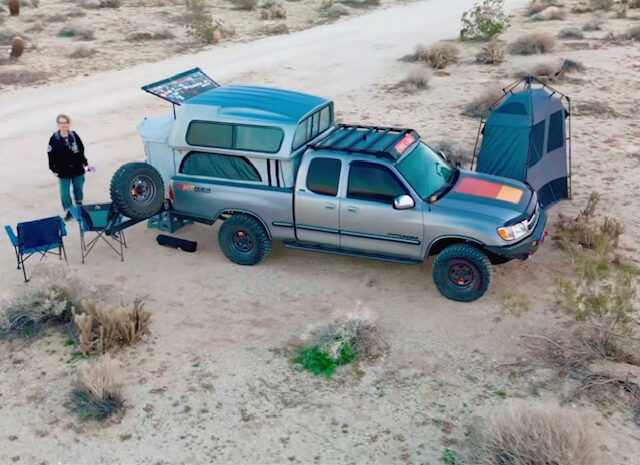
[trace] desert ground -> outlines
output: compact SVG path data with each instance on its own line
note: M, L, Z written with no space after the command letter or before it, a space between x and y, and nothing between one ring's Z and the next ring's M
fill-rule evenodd
M141 224L127 230L128 247L123 264L107 247L97 248L81 266L77 225L71 221L65 243L72 273L115 301L142 297L153 314L149 335L142 341L113 354L123 381L124 414L108 423L81 422L67 405L77 370L92 360L73 360L63 332L52 330L33 342L17 338L0 341L0 463L48 464L309 463L332 464L389 463L428 464L447 463L442 451L451 450L464 465L469 428L513 399L562 403L587 415L606 464L640 463L640 431L632 407L603 405L587 397L567 398L573 382L546 367L518 370L514 364L530 358L524 335L543 335L566 324L569 317L556 309L554 279L572 274L569 258L549 239L529 261L513 261L495 268L490 290L481 300L465 305L440 296L431 279L431 262L410 266L291 250L275 244L269 257L257 267L242 267L227 261L217 245L218 226L190 225L176 235L199 242L195 255L157 246L156 231ZM611 11L578 13L570 11L578 2L566 2L564 20L534 21L525 15L526 1L507 2L512 24L499 38L507 45L533 30L556 36L563 28L578 28L600 16L600 30L584 32L583 39L558 39L550 52L528 56L507 53L504 63L492 66L475 63L482 42L456 42L460 58L442 70L432 70L428 88L409 93L396 85L421 65L403 60L416 46L457 39L460 16L474 1L427 0L400 5L382 1L382 8L329 24L315 25L315 2L284 2L289 13L291 34L259 38L257 13L232 10L214 1L215 14L236 26L236 38L193 50L182 31L167 48L155 41L128 46L125 32L152 29L150 19L126 3L127 20L110 29L116 11L89 10L78 22L100 12L104 31L97 27L94 42L120 40L122 51L107 47L72 71L55 59L67 37L45 44L58 28L39 18L43 30L32 35L40 44L16 64L0 64L48 71L47 84L4 87L0 94L0 218L7 224L60 213L57 180L47 169L45 147L58 113L67 113L87 146L87 158L98 170L86 177L85 202L107 201L110 176L124 162L145 159L135 127L144 117L170 112L168 104L141 91L140 86L198 65L220 83L250 83L294 89L334 99L338 121L414 127L427 142L455 141L467 152L473 150L479 119L462 115L465 105L488 90L502 88L539 63L556 65L569 58L585 67L551 83L573 102L573 200L560 202L550 209L548 231L552 240L558 214L576 215L593 189L601 191L606 213L626 223L619 249L631 262L640 263L640 249L634 240L640 230L640 95L640 43L622 38L623 31L640 24L640 9L629 9L625 18ZM384 334L390 352L374 362L341 367L330 380L293 369L289 354L311 329L351 315L372 319ZM24 284L8 240L0 251L0 299L18 295L44 277L36 273L31 284ZM179 6L153 2L153 17L176 15ZM25 9L27 15L53 14L60 2L42 1L38 9ZM516 312L507 302L514 297L529 302L525 312ZM587 103L606 103L594 112Z

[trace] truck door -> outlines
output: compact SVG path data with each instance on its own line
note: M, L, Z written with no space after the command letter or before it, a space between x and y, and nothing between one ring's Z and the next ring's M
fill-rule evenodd
M339 248L340 244L339 226L340 202L338 195L339 185L342 168L342 162L339 158L323 157L315 157L310 162L306 170L302 166L299 172L294 195L294 207L296 235L299 241L308 242L330 247Z
M341 199L340 227L341 231L341 249L354 250L391 256L420 259L422 253L423 221L421 200L410 194L409 190L388 167L375 163L357 161L350 164L345 197ZM394 209L393 200L400 195L411 195L415 204L412 208L400 210Z

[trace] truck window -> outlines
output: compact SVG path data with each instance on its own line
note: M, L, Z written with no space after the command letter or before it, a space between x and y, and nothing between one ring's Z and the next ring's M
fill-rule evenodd
M282 129L271 127L217 123L204 121L192 121L187 129L186 138L187 143L191 145L218 148L228 148L240 150L270 153L278 153L284 136Z
M331 106L327 105L301 121L296 130L294 137L292 148L295 150L299 148L307 142L316 137L316 136L330 127L332 123Z
M307 188L311 191L320 195L333 196L337 196L341 167L341 160L330 158L314 158L309 165L306 182Z
M186 175L194 175L234 180L253 181L259 182L262 180L260 175L256 168L244 157L198 152L190 152L182 161L179 172Z
M356 163L351 166L349 175L347 197L353 199L371 201L392 204L394 199L400 195L409 194L406 190L393 174L384 166L362 163Z

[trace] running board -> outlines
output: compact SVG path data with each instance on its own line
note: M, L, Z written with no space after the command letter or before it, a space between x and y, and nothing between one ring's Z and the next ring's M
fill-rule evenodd
M405 264L420 264L422 260L395 257L383 255L352 251L348 251L335 249L318 245L305 244L299 242L287 241L282 244L288 248L311 251L346 256L362 258Z

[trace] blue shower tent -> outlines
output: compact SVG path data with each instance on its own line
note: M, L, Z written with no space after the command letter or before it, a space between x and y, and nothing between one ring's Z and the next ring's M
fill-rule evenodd
M561 199L570 198L571 152L570 141L570 102L569 98L529 77L505 89L505 94L494 106L486 121L482 119L478 139L483 138L477 157L476 171L516 179L527 183L537 191L541 206L546 207ZM524 90L516 89L524 83ZM566 100L568 108L564 107L563 100Z

